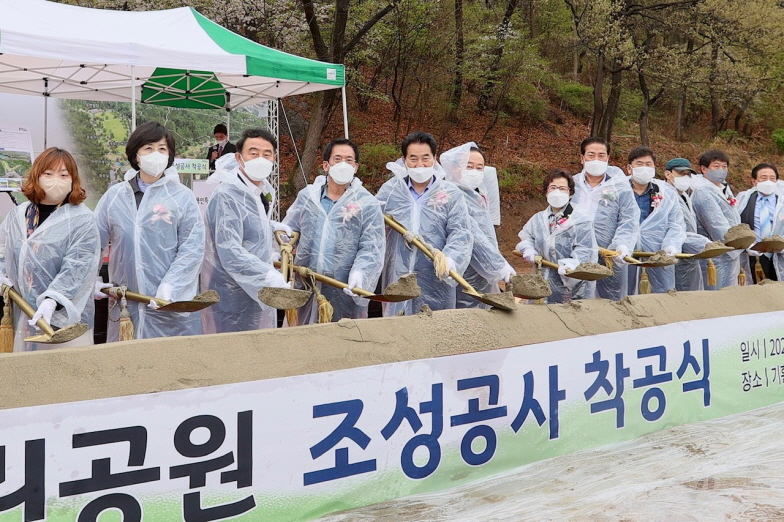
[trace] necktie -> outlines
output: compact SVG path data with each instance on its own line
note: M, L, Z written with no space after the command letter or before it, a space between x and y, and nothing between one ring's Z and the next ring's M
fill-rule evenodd
M223 147L224 146L220 145L218 147L218 156L219 158L222 154Z
M772 220L773 214L770 204L771 204L770 198L764 198L762 201L762 205L760 211L760 234L762 239L770 237L772 232L773 224Z

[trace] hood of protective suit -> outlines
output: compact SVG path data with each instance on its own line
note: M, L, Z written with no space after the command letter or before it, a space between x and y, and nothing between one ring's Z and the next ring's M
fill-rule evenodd
M179 183L180 181L179 174L175 167L172 166L165 169L161 177L157 179L155 183L156 183L162 179L173 180ZM124 180L129 181L135 177L139 171L131 168L124 174Z

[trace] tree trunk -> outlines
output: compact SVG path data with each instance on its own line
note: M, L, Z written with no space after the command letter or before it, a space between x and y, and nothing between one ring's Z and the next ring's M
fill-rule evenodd
M536 0L529 0L528 9L529 35L531 39L535 39L537 35L536 26Z
M620 99L622 88L622 70L617 62L611 76L611 88L604 113L602 116L602 122L600 128L600 132L599 136L604 138L609 144L612 140L612 135L614 123Z
M604 112L603 87L605 70L604 65L604 54L599 54L597 62L597 68L595 80L593 97L594 105L594 110L591 123L591 136L597 136L601 133L600 128Z
M301 175L298 175L300 165L295 165L293 172L294 174L289 177L289 183L293 188L295 194L305 187L306 183L310 183L317 157L317 153L320 143L322 134L327 124L327 116L330 112L337 97L337 90L330 90L321 92L315 94L316 100L309 122L301 157L301 165L308 179L304 180ZM342 133L333 135L328 138L333 139L338 137L342 137Z
M642 146L649 146L648 126L649 122L650 100L650 91L644 74L642 70L638 71L638 76L640 88L643 98L643 103L639 119L640 141Z
M508 0L504 16L496 31L497 44L493 52L493 58L488 70L489 71L483 88L478 99L477 106L478 111L482 112L488 108L488 102L492 91L497 81L498 73L503 56L506 40L509 30L511 19L518 4L518 0Z
M711 58L711 72L709 76L709 91L711 107L711 136L715 137L720 130L721 107L718 93L716 90L715 86L717 79L717 72L718 55L719 49L717 44L714 44L712 49Z
M451 104L448 119L453 122L458 122L458 112L462 97L463 85L464 42L463 21L463 0L454 0L454 9L456 36L455 47L455 66Z

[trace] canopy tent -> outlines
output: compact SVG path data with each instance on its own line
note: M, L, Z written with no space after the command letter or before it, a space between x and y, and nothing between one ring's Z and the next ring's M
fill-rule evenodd
M132 102L134 115L136 101L180 107L216 108L230 109L293 95L338 88L343 88L344 125L348 134L345 100L345 73L343 65L325 63L289 54L255 43L220 26L189 7L160 11L114 11L72 6L41 0L0 0L0 92L86 100Z

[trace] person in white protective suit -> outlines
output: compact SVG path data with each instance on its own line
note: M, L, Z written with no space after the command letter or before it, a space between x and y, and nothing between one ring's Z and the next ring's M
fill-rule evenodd
M419 131L407 135L401 146L403 157L397 162L387 164L387 168L395 175L379 189L376 197L381 203L383 212L394 218L413 234L420 237L427 243L444 254L447 269L454 270L462 276L470 262L473 244L469 214L462 191L453 184L444 180L445 173L436 160L437 143L431 134ZM406 274L415 273L422 292L421 297L400 303L384 303L383 310L384 316L418 314L423 304L434 310L453 309L456 305L456 281L444 275L443 279L437 275L430 259L413 245L409 245L401 235L387 226L386 237L386 252L382 280L383 287L395 281Z
M664 175L666 180L678 193L678 200L683 218L686 238L682 246L683 253L694 254L702 252L709 239L697 233L697 222L691 198L692 175L696 173L687 159L681 158L675 158L668 161L665 167ZM702 268L698 259L680 259L675 266L675 290L680 291L694 291L703 289Z
M126 172L124 182L112 186L101 198L95 210L103 250L109 245L109 275L111 284L125 287L129 290L168 301L191 300L197 294L198 278L204 252L204 225L193 192L182 184L174 167L175 145L172 134L159 123L149 122L137 127L126 144L126 155L132 167ZM160 312L154 300L147 305L129 300L128 306L134 326L135 339L172 336L201 334L201 313ZM119 323L120 307L114 298L110 298L107 342L119 341ZM96 284L96 298L106 297L99 290L106 285L99 280Z
M775 165L768 163L762 163L755 166L751 171L752 181L752 187L746 191L737 194L738 208L742 223L746 223L755 231L757 242L772 235L784 235L784 191L779 181L779 174ZM742 267L746 274L747 284L758 283L760 279L779 281L778 272L782 253L761 253L749 248L740 257Z
M725 235L730 228L740 223L737 200L726 180L728 172L729 158L723 151L714 149L703 153L699 160L701 175L692 175L692 201L696 217L698 233L712 241L723 241ZM707 261L701 260L704 290L717 290L724 287L737 285L740 271L740 251L733 251L712 259L716 267L717 285L708 285Z
M289 288L290 285L273 265L273 230L283 230L291 234L291 230L269 219L275 200L275 191L267 179L272 171L276 159L277 139L267 130L253 128L245 130L237 144L238 152L220 158L216 163L216 172L209 178L208 183L221 183L212 194L205 213L206 247L201 276L202 290L216 290L221 301L202 311L202 322L204 333L234 332L277 327L277 311L259 301L258 294L263 287Z
M495 231L488 208L488 197L483 183L484 175L485 158L474 142L470 142L440 154L439 161L446 173L448 181L455 183L463 193L470 216L471 231L473 238L473 248L470 263L463 276L472 287L480 293L499 293L499 281L510 282L512 276L516 274L499 250ZM463 288L457 287L456 308L482 308L489 309L490 305L484 304L464 293Z
M584 171L574 176L575 194L572 201L586 210L594 224L594 232L598 247L605 248L618 253L612 260L614 275L597 281L596 289L597 297L618 301L628 295L628 271L624 257L629 256L637 242L639 234L639 208L635 201L634 194L626 177L621 169L608 165L610 147L603 138L591 137L582 141L580 159ZM600 254L599 262L607 266L607 260Z
M568 270L573 270L583 263L597 263L598 253L592 220L586 211L571 201L575 191L575 185L572 175L564 169L556 169L546 176L542 188L549 206L531 217L519 234L521 240L515 247L527 261L534 263L537 255L547 260L558 263L558 269L543 268L543 274L551 287L552 293L547 299L547 303L564 303L572 300L594 298L596 293L596 282L579 280L565 276Z
M645 147L637 147L629 151L627 169L636 202L640 211L640 231L635 249L647 252L658 252L663 250L669 257L681 252L682 246L686 238L681 209L676 191L664 181L655 179L655 155L652 149ZM663 267L645 268L649 280L651 293L664 293L675 288L675 265ZM629 294L640 293L640 280L642 276L642 269L629 265Z
M356 175L359 167L359 148L349 139L337 139L325 145L322 167L326 175L317 176L313 183L301 190L292 206L288 210L283 223L300 232L299 244L296 251L295 264L346 283L352 288L361 288L374 292L381 273L385 250L384 221L379 201L364 188ZM335 309L331 320L367 318L369 301L358 296L349 289L341 290L325 284L315 282L318 289ZM301 324L318 323L318 307L314 295L297 313Z
M15 328L14 351L31 351L57 347L93 345L94 315L93 287L100 260L100 243L94 215L83 203L86 198L74 158L66 151L52 146L37 157L25 179L22 190L28 201L16 207L8 214L0 227L0 278L2 285L12 286L36 311L31 320L18 307L14 306L14 322ZM41 317L56 329L72 325L81 321L89 326L89 330L78 338L63 344L41 344L24 342L23 338L40 333L35 324Z

